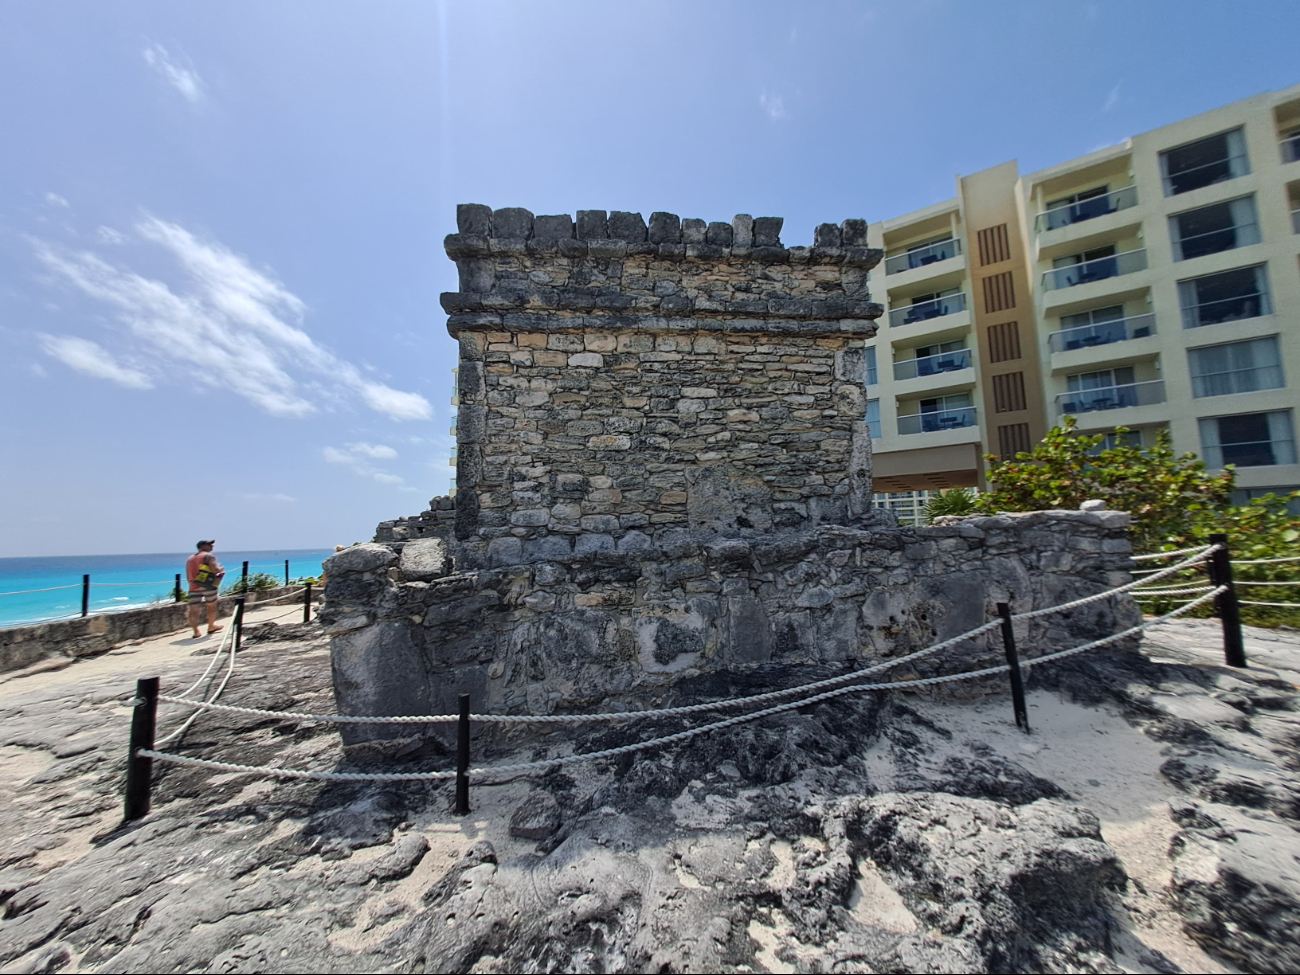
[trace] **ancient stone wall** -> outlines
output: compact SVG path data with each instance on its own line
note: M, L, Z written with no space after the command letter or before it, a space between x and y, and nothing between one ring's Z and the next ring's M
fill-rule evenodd
M882 256L865 246L865 221L818 227L815 246L786 248L779 243L780 219L740 217L713 225L656 212L647 226L639 214L579 211L576 222L567 215L535 217L526 210L463 206L458 210L459 234L448 237L445 248L460 270L461 291L443 295L450 333L460 340L456 552L463 566L506 565L598 551L638 551L668 528L763 531L848 523L870 511L870 438L865 428L863 339L873 336L881 309L866 292L866 273Z
M681 703L679 681L777 664L792 674L810 666L870 664L900 656L994 620L998 601L1008 601L1016 612L1053 605L1129 582L1128 514L1105 511L1054 511L959 519L942 526L867 530L834 526L741 539L679 531L637 552L599 551L535 563L455 572L427 556L436 542L356 546L330 559L323 619L334 634L332 652L336 691L347 714L452 713L459 693L470 693L475 710L544 713ZM1132 597L1121 596L1031 621L1021 640L1022 653L1035 655L1113 633L1141 619ZM949 673L997 664L1003 655L996 631L920 661L895 677ZM409 730L345 727L347 740L410 734ZM972 685L952 685L946 692L974 692Z

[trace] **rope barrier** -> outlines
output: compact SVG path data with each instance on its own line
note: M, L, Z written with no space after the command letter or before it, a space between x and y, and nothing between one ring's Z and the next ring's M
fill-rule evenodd
M834 689L823 693L661 737L614 748L525 763L469 769L471 775L518 773L559 767L576 762L603 759L687 740L698 735L795 709L847 694L873 690L935 685L1006 672L1011 667L1003 665L950 675L881 684L856 685ZM453 770L412 773L374 773L320 772L268 766L254 766L181 756L159 751L140 749L138 755L176 764L206 767L224 771L261 774L276 777L337 781L398 781L449 780L457 775ZM1227 590L1222 586L1159 618L1144 622L1119 633L1079 646L1021 662L1022 668L1056 660L1114 642L1174 618Z
M1238 599L1238 602L1243 605L1274 607L1300 609L1300 602L1294 603L1283 603L1277 602L1255 601L1242 599Z
M1139 589L1133 590L1134 595L1138 597L1145 597L1169 595L1174 595L1193 594L1207 591L1215 587L1207 585L1208 586L1182 588L1160 589L1149 590Z
M142 586L152 586L161 585L174 586L174 579L169 579L158 582L110 583L112 582L91 582L91 587L119 587Z
M67 620L78 618L82 618L80 613L67 614L68 615L5 623L0 625L0 629L6 629L37 625L50 622Z
M61 590L66 589L78 589L82 588L82 583L68 585L29 590L8 592L0 593L0 596L6 596L37 593Z
M1280 586L1287 587L1291 587L1300 586L1300 581L1249 581L1239 580L1234 583L1238 587Z
M832 678L758 695L670 708L601 713L589 715L520 715L470 714L471 720L489 723L575 723L587 721L626 720L650 717L670 717L730 707L744 707L840 684L923 658L1000 626L1000 620L995 620L958 636L904 656ZM403 716L370 716L324 715L296 712L276 711L215 704L188 699L188 691L186 697L159 695L158 700L206 709L279 717L294 720L310 720L340 724L432 724L457 722L458 715L450 714Z
M1267 559L1241 560L1232 560L1233 565L1273 564L1278 563L1300 562L1300 556L1294 557L1287 557Z
M1149 578L1135 580L1126 584L1066 603L1013 615L1012 620L1021 620L1037 618L1105 599L1117 594L1133 590L1142 585L1148 585L1166 576L1172 575L1189 567L1203 562L1206 556L1218 549L1218 545L1211 545L1201 549L1195 550L1197 554L1193 558L1161 570Z
M1131 556L1131 560L1137 562L1164 558L1168 558L1205 550L1200 545L1187 548L1165 552L1150 553L1141 555Z
M233 623L227 625L220 645L202 676L185 691L186 696L194 691L208 679L225 649L228 639L230 644L229 664L226 675L215 693L205 699L205 704L215 702L223 691L233 673L235 661L235 644L232 638L235 628ZM184 734L202 712L202 709L196 709L181 726L155 744L161 746Z

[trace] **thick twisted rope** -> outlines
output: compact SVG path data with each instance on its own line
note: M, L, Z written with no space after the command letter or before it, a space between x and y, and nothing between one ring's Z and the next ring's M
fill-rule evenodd
M614 748L531 762L499 766L478 767L468 770L471 775L519 773L559 767L576 762L604 759L687 740L698 735L799 708L851 693L922 686L931 686L1006 672L1010 665L1001 665L957 674L895 682L842 687L806 698L665 736ZM457 773L451 770L411 773L368 773L324 772L222 762L150 750L140 749L138 755L176 764L206 767L222 771L260 774L274 777L337 781L412 781L453 779ZM1226 590L1227 586L1222 586L1161 617L1146 621L1119 633L1076 647L1020 662L1026 668L1059 659L1114 642L1177 617Z
M1201 546L1194 546L1186 548L1172 551L1151 553L1141 555L1131 556L1131 560L1136 562L1167 558L1178 556L1195 552L1202 552L1208 550ZM1217 546L1210 546L1210 550Z

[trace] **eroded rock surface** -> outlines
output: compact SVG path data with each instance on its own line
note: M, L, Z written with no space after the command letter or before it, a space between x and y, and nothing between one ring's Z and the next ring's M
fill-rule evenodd
M154 811L143 822L120 828L120 793L129 701L136 676L160 672L164 688L186 687L210 660L177 643L124 649L57 671L0 682L0 903L0 964L5 972L684 971L956 972L1295 971L1300 841L1289 797L1296 784L1298 642L1251 631L1246 672L1221 666L1211 627L1192 622L1168 630L1141 653L1103 653L1029 671L1031 736L1016 731L1005 697L966 701L853 695L611 761L573 764L541 776L476 780L469 818L452 816L450 783L321 784L166 765L157 768ZM331 707L327 655L318 633L290 620L262 626L243 654L224 700L254 707L319 712ZM327 726L228 714L200 717L179 752L252 764L352 769L336 735ZM687 727L664 721L476 737L475 760L489 766L619 746ZM701 698L756 691L831 673L815 666L795 672L757 671L727 682L715 675L691 688ZM450 768L451 758L426 740L390 769ZM164 711L163 732L185 711Z

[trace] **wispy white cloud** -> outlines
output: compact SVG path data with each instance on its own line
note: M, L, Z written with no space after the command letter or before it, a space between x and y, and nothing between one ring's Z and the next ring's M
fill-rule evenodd
M374 445L363 442L346 444L347 448L354 453L376 459L394 459L399 455L394 448L384 445Z
M143 390L153 388L153 383L145 373L120 362L106 349L97 343L86 339L72 336L58 336L42 334L38 336L45 353L74 370L93 377L107 380L127 388Z
M235 497L241 500L256 502L296 503L297 499L289 495L283 493L245 492L234 492L231 496Z
M198 73L192 68L182 67L175 63L168 51L161 44L155 43L148 46L141 52L145 62L192 104L197 104L203 97L203 82Z
M149 216L134 227L138 237L161 248L176 263L181 284L176 287L114 264L91 252L61 250L37 240L34 244L39 259L59 278L112 309L134 339L136 353L152 360L156 377L183 371L200 383L234 392L273 416L305 416L342 394L351 394L364 405L395 420L418 420L431 418L433 409L423 396L393 388L363 375L359 369L316 343L302 326L306 310L304 302L273 277L216 241L201 239L181 226Z
M1101 109L1101 113L1106 113L1115 107L1119 100L1122 82L1116 84L1110 91L1104 104Z
M49 205L65 209L70 208L71 205L67 199L60 195L52 191L48 191L45 195L45 202Z
M364 442L347 444L345 450L328 445L321 450L325 462L348 466L354 473L380 483L398 485L406 483L402 477L371 465L368 459L392 459L397 457L397 452L393 448L381 445L372 445Z
M99 226L96 231L97 237L103 242L109 244L117 245L125 243L127 239L126 235L112 228L105 226Z
M759 96L759 104L762 110L773 120L782 120L790 117L785 107L783 96L775 93L770 94L764 89Z

